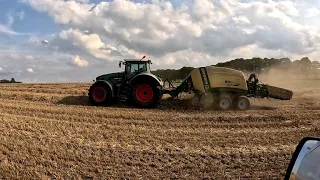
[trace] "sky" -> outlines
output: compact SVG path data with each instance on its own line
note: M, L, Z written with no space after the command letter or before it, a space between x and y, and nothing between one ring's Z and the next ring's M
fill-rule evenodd
M247 58L260 57L275 58L288 57L292 60L308 57L313 61L320 61L320 20L320 0L284 0L168 0L110 0L106 1L94 0L0 0L0 79L13 77L17 80L25 82L91 82L97 76L101 74L122 71L117 65L118 61L128 58L140 58L145 55L153 62L152 69L180 68L184 66L192 66L197 67L211 65L237 58Z

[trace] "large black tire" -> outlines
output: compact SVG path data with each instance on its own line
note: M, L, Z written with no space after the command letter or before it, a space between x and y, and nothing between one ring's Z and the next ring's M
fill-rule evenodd
M103 83L97 82L90 87L88 95L89 95L89 100L92 105L97 106L102 106L111 105L113 101L112 97L112 93L110 87L107 85Z
M138 83L133 86L132 97L134 98L132 98L136 106L140 107L141 108L155 108L158 103L159 99L159 95L157 92L156 86L146 83Z
M226 94L222 94L224 95L220 95L218 101L217 99L217 103L216 107L220 110L230 110L233 106L232 98L228 95Z
M250 109L251 103L250 105L250 101L247 97L243 96L241 96L237 98L235 103L235 107L237 110L244 111Z

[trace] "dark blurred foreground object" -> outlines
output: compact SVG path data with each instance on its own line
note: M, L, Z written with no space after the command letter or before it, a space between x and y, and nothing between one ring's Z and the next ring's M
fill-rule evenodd
M292 157L291 161L289 165L286 173L285 180L320 180L320 138L312 137L304 137L299 143Z

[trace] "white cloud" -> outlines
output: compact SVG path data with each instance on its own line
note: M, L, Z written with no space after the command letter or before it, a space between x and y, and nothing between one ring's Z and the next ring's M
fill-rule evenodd
M0 65L0 71L3 71L3 69Z
M17 20L23 20L25 17L25 12L23 11L17 12L15 13L11 11L10 10L7 14L8 21L7 26L10 27L11 27L13 23L14 23L17 18L19 19Z
M232 18L235 23L238 24L250 24L250 22L247 17L243 16L237 16L239 17L234 17Z
M305 17L309 18L314 17L320 15L320 11L319 8L317 8L313 7L313 8L308 9L306 14Z
M120 45L137 53L148 54L152 56L159 57L172 53L189 49L193 51L207 53L213 55L223 55L233 49L252 44L257 44L260 48L275 49L283 49L289 52L299 52L304 53L315 50L311 47L318 35L310 30L308 26L297 23L292 18L299 16L298 4L291 1L279 1L255 2L241 3L235 0L222 1L200 0L196 0L190 6L173 7L169 1L153 1L153 3L135 3L131 1L116 0L109 2L102 2L96 5L92 4L80 3L73 1L59 1L47 0L45 4L38 0L26 0L30 6L40 11L46 12L53 18L56 23L63 24L71 28L61 32L59 38L65 40L72 42L71 46L76 46L87 54L99 59L111 59L110 53L101 51L98 47L104 44L115 48ZM251 29L252 33L243 32L244 25L247 30ZM236 25L230 23L230 18ZM257 27L267 27L263 29Z
M80 67L87 67L88 66L88 62L85 60L80 59L80 58L78 55L74 57L72 63L72 65Z
M9 53L9 55L8 55L10 59L14 59L15 60L21 58L15 53Z
M153 63L153 69L156 68L170 67L171 68L180 68L184 66L199 66L216 64L220 60L226 60L225 58L217 59L219 58L200 52L194 52L190 50L182 50L176 52L167 54L161 57L156 58L154 57L148 57L148 59L151 59Z
M20 35L20 33L14 31L9 27L5 25L1 24L0 25L0 33L3 33L9 35Z
M297 4L292 1L286 0L287 1L274 2L276 8L283 12L284 13L289 16L299 16L299 10L297 8ZM268 1L271 2L273 1Z
M7 15L8 21L7 26L10 27L11 27L15 20L15 18L13 14L11 13L13 12L8 12Z
M69 1L74 1L82 3L89 3L91 1L89 0L66 0Z
M98 68L104 65L108 67L113 63L124 58L139 58L145 55L154 62L155 68L179 68L183 66L195 66L215 64L219 61L225 61L235 58L258 56L263 57L276 57L287 56L295 59L302 56L318 57L320 45L320 26L316 21L319 14L319 1L259 0L195 0L186 2L149 0L145 3L136 3L132 1L115 0L94 4L87 0L58 0L23 0L32 8L48 14L56 24L62 25L62 30L51 35L43 36L34 36L28 40L29 46L39 52L47 53L50 60L54 61L56 69L63 68L66 63L75 66L84 58L88 68L77 68L78 71L95 72L94 66ZM0 32L6 32L6 34L18 34L6 25L0 25ZM34 53L26 52L22 53L22 58L27 54L37 57ZM59 54L60 59L56 61L50 56L55 57L54 54ZM25 64L24 69L33 65ZM40 72L38 63L36 73ZM77 69L67 66L71 69ZM44 62L43 69L46 65Z
M26 55L24 58L27 60L33 60L35 58L31 55Z
M111 61L118 57L122 57L124 53L128 54L130 52L124 48L119 47L117 48L102 42L98 34L86 34L76 29L67 29L69 30L64 30L54 36L50 41L50 47L59 51L62 51L74 54L81 52L89 56L102 60L107 60Z
M34 72L32 68L28 68L27 71L27 72L32 73Z
M182 10L174 11L170 2L157 3L153 4L140 4L128 1L117 0L110 2L100 2L92 11L88 11L94 6L84 4L64 2L56 3L53 1L47 1L48 3L44 4L39 1L34 0L29 2L30 5L40 11L46 11L53 17L54 21L61 24L65 24L78 29L84 29L100 36L103 36L130 49L141 52L149 51L148 53L159 54L163 55L167 51L174 51L184 48L178 46L186 46L180 41L183 39L188 39L191 37L200 37L203 31L200 26L192 21L192 17L187 14L186 10ZM172 41L181 43L180 44L169 46ZM181 40L175 41L178 34L181 38ZM172 47L177 47L173 49Z
M47 0L44 2L41 0L22 0L22 2L27 3L29 3L31 6L39 11L43 12L47 12L50 16L52 16L55 22L63 24L74 23L78 24L79 23L80 23L87 18L86 17L89 13L90 8L92 8L94 4L88 5L89 4L80 3L76 1L64 1L58 0L60 1L52 0Z

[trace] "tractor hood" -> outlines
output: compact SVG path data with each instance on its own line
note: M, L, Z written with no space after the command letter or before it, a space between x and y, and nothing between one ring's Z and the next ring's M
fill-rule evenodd
M111 73L102 75L97 77L96 79L97 81L100 80L108 80L116 78L122 75L124 73L119 72L117 73Z
M163 87L163 80L159 77L153 74L147 72L143 72L141 73L140 73L135 76L131 79L130 83L135 79L138 77L145 76L150 76L154 78L156 80L157 80L161 87L162 85Z

